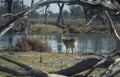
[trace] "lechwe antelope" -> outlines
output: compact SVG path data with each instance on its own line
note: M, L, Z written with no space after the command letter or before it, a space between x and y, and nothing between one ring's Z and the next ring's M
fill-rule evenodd
M77 44L77 40L75 39L68 39L65 35L61 34L60 35L62 40L66 48L66 56L69 52L71 47L72 53L75 52L76 52Z

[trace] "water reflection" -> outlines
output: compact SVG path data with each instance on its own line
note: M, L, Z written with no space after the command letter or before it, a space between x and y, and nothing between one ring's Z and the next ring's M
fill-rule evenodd
M116 45L115 41L113 37L109 35L99 34L84 34L82 35L68 35L69 38L76 38L78 41L77 52L84 53L92 52L99 53L109 52L113 50L114 49ZM62 53L66 51L65 47L63 43L60 39L58 35L54 35L53 34L49 35L29 35L30 38L35 37L37 37L47 42L48 42L48 43L52 48L53 52L58 53ZM9 42L8 39L9 35L6 35L0 38L0 50L6 49L7 48L9 44L7 43ZM13 45L15 45L16 40L21 38L24 36L22 35L14 35L13 38Z

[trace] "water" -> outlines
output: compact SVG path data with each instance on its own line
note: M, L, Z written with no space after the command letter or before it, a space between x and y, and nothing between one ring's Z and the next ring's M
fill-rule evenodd
M78 35L67 35L68 38L76 38L78 41L77 52L84 53L94 52L97 53L104 53L113 51L115 48L116 44L115 40L112 36L103 34L82 34ZM65 46L61 40L60 40L58 35L52 34L48 35L44 35L40 34L42 35L29 35L30 38L35 37L37 37L43 40L44 41L48 42L48 44L52 47L52 51L56 53L65 53L66 49L65 50ZM2 50L6 49L9 45L8 39L10 35L6 35L0 38L0 50ZM24 37L22 36L24 35L13 35L13 43L11 44L15 45L16 40Z

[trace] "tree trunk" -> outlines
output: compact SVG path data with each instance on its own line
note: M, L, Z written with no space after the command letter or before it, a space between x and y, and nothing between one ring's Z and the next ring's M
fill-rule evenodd
M24 11L24 0L22 0L21 5L22 3L22 8Z
M87 16L88 8L87 7L83 7L84 11L84 17L85 15L86 24L88 21L88 14Z
M64 5L64 4L63 2L61 6L58 2L59 10L59 14L56 24L57 26L60 22L60 20L61 18Z
M6 0L7 4L7 9L8 13L13 13L13 0ZM9 50L12 51L12 47L13 37L12 33L13 34L12 28L9 32L9 39L8 37L9 43ZM11 22L12 18L13 17L9 17L9 22Z
M47 9L48 11L49 5L46 5L45 12L45 24L49 23L48 22L47 18L48 14Z

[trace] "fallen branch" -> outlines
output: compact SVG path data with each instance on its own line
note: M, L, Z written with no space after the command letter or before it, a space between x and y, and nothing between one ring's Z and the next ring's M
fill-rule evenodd
M96 66L96 64L100 61L102 60L100 59L92 58L88 58L80 62L69 68L64 69L59 71L53 72L52 73L63 75L67 76L71 76L84 71L90 69L94 66ZM102 62L100 66L104 65L103 68L105 68L109 66L112 62L113 61L109 61L109 64L108 61L105 61L103 64Z
M73 66L59 71L47 72L45 72L38 70L33 69L33 68L26 65L10 59L3 56L0 56L0 58L5 60L11 63L18 65L20 67L26 69L24 70L19 71L21 70L12 69L14 68L0 66L0 71L12 74L16 76L41 76L39 77L43 76L41 77L46 77L47 74L49 76L53 75L57 75L57 76L58 77L58 74L60 76L64 76L62 75L67 76L72 76L76 74L84 71L89 69L93 69L92 72L95 68L99 67L106 68L113 63L113 59L109 58L103 58L105 59L97 58L88 58L83 60L79 62Z
M32 68L26 65L15 61L5 57L1 56L0 57L0 58L12 63L13 63L25 69L25 70L29 70L32 69Z
M112 64L109 65L109 63L113 63L115 61L111 58L113 57L108 56L104 58L95 64L84 76L85 77L87 77L98 67L105 64L106 63L108 63L108 67L109 66Z
M49 73L38 70L36 70L24 64L18 62L2 56L0 56L0 58L12 63L18 65L18 66L23 68L26 70L23 71L17 70L13 68L2 66L0 66L0 71L4 72L9 73L15 76L31 76L34 77L32 76L37 77L67 77L65 76L54 74L49 74Z
M112 20L109 15L107 11L103 12L105 13L107 20L108 18L109 23L110 31L114 36L116 40L117 44L117 48L114 50L116 51L120 49L120 38L113 24ZM91 70L87 72L84 77L87 77L90 73L91 75L91 71L92 73L97 67L105 62L110 60L115 61L111 58L113 57L120 54L120 52L115 52L110 55L104 58L100 61L93 67L90 69ZM112 73L110 74L111 76L112 77L113 74L114 76L113 72L114 74L114 71L109 73ZM119 68L117 71L118 73ZM114 62L113 61L113 63L114 63ZM109 77L110 77L110 76L109 75Z

